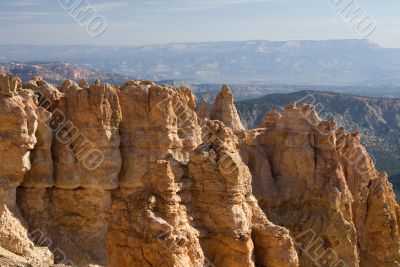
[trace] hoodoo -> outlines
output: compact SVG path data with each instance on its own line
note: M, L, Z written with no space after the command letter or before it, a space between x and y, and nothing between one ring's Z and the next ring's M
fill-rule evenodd
M360 133L348 133L331 120L321 120L312 106L291 104L281 113L271 109L257 129L245 130L235 107L232 91L224 85L211 110L205 103L198 110L193 92L186 87L176 88L147 81L129 81L120 86L109 84L67 81L57 86L36 77L24 85L16 76L1 75L0 83L0 266L37 266L184 267L254 267L258 266L279 267L346 266L357 267L400 266L400 238L399 227L400 209L386 174L377 171L369 155L360 142Z

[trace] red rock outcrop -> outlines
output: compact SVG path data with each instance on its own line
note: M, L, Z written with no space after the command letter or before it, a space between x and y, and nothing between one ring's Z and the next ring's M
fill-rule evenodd
M204 255L198 239L200 233L188 224L190 219L186 213L186 209L177 193L179 187L175 180L170 163L166 161L157 161L149 165L149 170L143 178L143 187L134 190L122 189L114 193L114 197L112 221L108 232L109 266L166 266L187 267L204 266Z
M119 184L118 177L122 163L120 149L119 124L121 120L121 112L116 91L111 85L96 83L89 87L82 83L83 88L71 81L66 81L60 86L60 90L39 79L28 82L30 88L40 95L40 104L45 105L52 111L52 120L47 120L48 126L38 133L41 141L32 153L39 155L47 151L52 151L48 156L53 159L54 173L50 173L51 168L44 166L43 162L48 164L52 162L43 157L33 158L32 162L37 163L28 174L27 179L18 192L19 204L26 219L31 227L31 231L39 229L45 238L51 241L51 249L55 252L57 262L70 261L77 265L84 265L89 263L106 265L108 261L106 243L107 232L111 209L111 190L117 188ZM60 203L69 203L61 206Z
M262 207L272 221L289 229L296 242L300 258L300 266L311 266L315 264L323 266L398 266L400 251L399 245L398 212L399 208L386 175L377 172L369 156L360 143L359 133L346 133L340 128L335 131L336 125L334 121L321 121L312 106L304 105L298 108L293 104L286 108L282 115L274 111L270 112L263 121L264 129L249 131L241 148L241 152L253 175L253 184L254 192Z
M38 126L39 116L47 112L41 108L36 106L35 102L35 98L32 92L20 90L20 79L7 75L0 75L0 82L0 181L0 265L4 266L8 262L15 264L10 266L30 266L34 265L39 266L48 266L53 263L53 259L52 255L48 249L36 247L30 239L30 235L16 203L16 188L23 183L25 174L31 169L30 154L37 142L36 134Z
M130 81L120 86L106 84L66 81L58 87L36 77L24 85L14 76L0 76L0 266L52 266L54 262L70 266L105 266L206 267L301 266L398 266L400 261L398 218L400 211L386 174L376 171L371 158L361 145L359 133L348 133L331 121L321 121L312 106L307 105L297 108L295 104L288 106L283 114L271 110L262 123L262 128L246 131L239 119L230 89L225 85L211 110L209 121L206 104L196 110L196 98L189 89L157 85L149 81Z
M289 231L282 227L272 224L261 210L255 198L252 194L251 183L251 175L247 167L242 161L237 149L238 140L231 128L227 127L220 121L208 121L203 130L205 135L204 141L192 154L189 164L188 177L183 180L187 188L183 194L190 196L190 202L187 203L195 228L200 229L200 239L202 247L208 260L216 266L248 267L253 266L262 266L281 267L298 266L298 260L293 241L290 237Z
M235 106L234 103L233 94L231 90L228 85L224 85L221 90L221 91L217 96L215 102L212 107L210 114L210 118L213 120L218 120L224 122L225 125L233 129L236 134L246 131L241 121Z
M356 227L359 247L359 251L361 258L361 266L398 266L400 263L400 231L399 227L400 219L400 208L395 197L392 186L388 181L388 177L386 173L378 172L375 168L371 157L360 143L361 139L359 132L351 133L346 133L343 128L339 128L336 132L337 140L336 146L340 156L340 161L344 168L347 183L353 197L353 204L354 223Z
M166 160L186 162L188 158L188 152L198 145L201 137L195 110L195 97L188 89L184 88L177 90L145 81L127 83L120 88L119 95L123 117L121 125L121 149L123 161L123 166L120 176L120 188L113 193L114 202L108 236L109 260L110 266L203 266L204 258L198 239L198 232L189 225L189 219L177 193L179 189L177 182L180 172L173 172L172 163Z

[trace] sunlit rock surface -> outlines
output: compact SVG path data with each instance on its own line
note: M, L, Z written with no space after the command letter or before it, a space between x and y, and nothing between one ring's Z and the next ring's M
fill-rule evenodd
M232 93L225 85L211 108L205 102L197 109L195 95L187 87L175 88L146 81L129 81L122 85L67 81L57 86L35 77L23 86L17 77L2 75L0 81L0 266L88 266L225 267L366 266L400 266L399 207L386 174L377 171L369 155L360 144L361 134L347 132L333 121L320 119L311 105L289 105L282 114L272 110L266 116L258 129L245 130L237 114Z

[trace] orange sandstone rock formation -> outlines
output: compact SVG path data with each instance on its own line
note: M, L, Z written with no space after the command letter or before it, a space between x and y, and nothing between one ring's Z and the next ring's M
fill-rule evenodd
M219 120L225 123L228 127L232 128L235 133L245 132L245 129L240 119L237 111L233 101L233 94L228 85L224 85L221 91L216 98L215 102L213 106L210 115L211 120Z
M118 87L108 84L66 81L58 87L36 77L23 86L17 77L2 75L0 81L0 266L85 266L226 267L270 266L274 267L349 266L399 266L400 258L398 219L400 215L393 191L386 175L376 170L368 154L361 145L359 133L348 133L331 121L321 121L312 106L289 105L282 115L274 110L268 114L259 129L245 131L234 105L232 91L225 85L210 111L205 103L197 110L195 95L187 88L174 88L147 81L130 81Z
M179 186L177 182L182 171L174 171L173 162L186 162L188 158L188 152L198 145L201 137L195 110L195 99L193 94L187 89L176 90L172 88L156 85L151 82L128 82L120 88L119 95L123 117L121 125L121 149L123 161L123 166L120 176L120 188L113 192L113 203L111 219L108 232L109 266L175 266L179 267L194 266L204 266L204 256L198 240L198 232L190 224L190 220L178 194Z
M205 137L202 144L192 153L189 165L188 176L185 180L186 187L185 194L190 196L191 201L187 204L194 221L194 227L200 229L200 242L207 258L216 266L248 267L253 266L289 267L298 265L298 260L293 241L289 235L289 231L284 228L272 224L261 210L252 192L251 185L251 175L247 167L242 161L237 148L238 140L231 128L227 127L220 121L208 121L204 131Z
M359 133L347 133L341 128L336 129L335 121L321 121L312 106L304 105L298 108L293 104L286 108L282 115L274 111L270 112L263 121L264 128L247 132L246 141L242 144L241 152L253 175L253 184L254 192L264 210L272 221L289 229L295 240L300 258L300 266L384 266L398 266L400 253L399 240L399 208L392 189L385 174L377 172L368 154L360 143Z
M37 137L36 137L40 116L47 112L41 108L36 106L35 102L35 98L32 92L20 89L20 79L7 75L0 75L0 82L0 190L0 266L48 266L53 264L53 256L47 248L38 248L30 239L26 223L22 217L16 202L16 190L24 181L24 177L31 168L30 154L37 143Z

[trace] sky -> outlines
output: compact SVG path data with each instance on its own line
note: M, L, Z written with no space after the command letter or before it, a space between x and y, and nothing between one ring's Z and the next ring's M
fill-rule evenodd
M379 1L373 0L145 0L121 1L87 0L0 0L0 44L70 45L77 44L104 45L134 45L179 42L231 41L248 40L315 40L338 39L361 39L366 37L372 41L384 47L400 48L400 0L392 0ZM345 4L349 3L348 11L361 12L358 23L365 17L364 23L370 22L374 24L370 35L366 36L366 31L356 31L364 26L357 23L357 19L351 22L345 19L345 12L341 10L340 4ZM86 21L76 15L86 7L90 7L91 17ZM79 8L73 9L74 3Z

